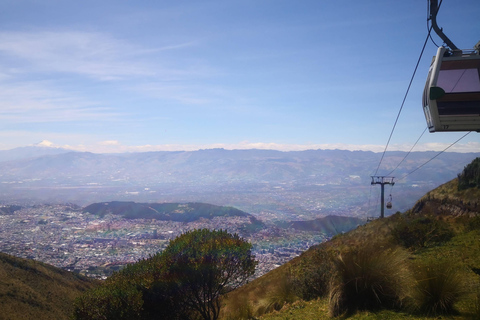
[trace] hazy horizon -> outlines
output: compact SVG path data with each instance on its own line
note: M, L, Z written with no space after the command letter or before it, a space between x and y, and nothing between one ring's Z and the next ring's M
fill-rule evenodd
M29 145L17 146L13 148L5 148L0 150L5 151L23 147L34 147L57 148L81 152L104 153L118 153L141 152L164 151L193 151L214 149L237 150L248 150L252 149L265 150L271 150L287 152L292 151L325 150L367 151L379 153L384 151L385 146L379 145L359 145L337 144L298 145L290 144L264 143L254 143L244 142L236 144L226 144L196 145L156 145L128 146L122 145L117 141L106 141L97 145L86 146L82 145L78 146L62 145L58 145L46 139L41 142ZM472 142L467 143L458 143L449 148L451 144L443 143L433 143L417 144L413 150L411 145L390 145L387 151L416 152L424 152L428 151L439 152L448 148L447 152L470 153L475 153L480 152L480 143Z

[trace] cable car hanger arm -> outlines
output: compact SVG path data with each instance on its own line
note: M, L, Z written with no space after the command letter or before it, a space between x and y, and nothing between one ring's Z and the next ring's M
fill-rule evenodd
M430 18L432 22L432 26L434 30L437 34L444 42L450 49L454 51L459 50L453 43L443 32L442 28L439 28L436 19L439 7L438 6L438 0L430 0Z

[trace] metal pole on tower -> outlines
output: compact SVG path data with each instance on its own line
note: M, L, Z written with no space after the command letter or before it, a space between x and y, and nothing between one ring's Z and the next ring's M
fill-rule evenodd
M384 200L384 187L386 184L394 186L394 177L380 176L371 176L372 180L371 184L373 185L376 184L380 184L381 186L381 209L380 218L384 218L384 205L385 207Z

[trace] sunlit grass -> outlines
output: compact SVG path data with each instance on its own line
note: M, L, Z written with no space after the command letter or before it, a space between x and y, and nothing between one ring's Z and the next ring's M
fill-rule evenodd
M413 301L418 310L428 315L435 316L441 314L453 314L457 312L454 305L467 295L468 291L467 282L467 278L459 265L449 260L440 261L436 260L428 260L419 266L417 272L417 279L415 285L415 289L413 292Z
M384 248L378 243L366 243L362 246L340 254L335 261L336 269L336 276L333 280L329 295L329 312L331 316L337 316L345 313L350 314L358 310L378 310L384 308L396 308L401 307L410 290L410 285L412 281L411 273L408 267L408 255L406 251L400 248Z

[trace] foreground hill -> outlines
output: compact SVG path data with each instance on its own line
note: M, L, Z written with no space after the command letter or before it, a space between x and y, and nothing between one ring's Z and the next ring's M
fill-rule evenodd
M451 181L442 185L428 193L419 200L412 209L414 213L433 214L437 215L442 214L454 217L468 216L470 217L478 215L480 210L480 188L470 188L463 190L459 190L459 182L457 178Z
M73 310L73 301L86 290L93 287L97 282L90 279L32 260L23 259L0 253L0 319L27 319L44 320L59 319L69 319Z
M244 319L248 318L304 320L315 319L331 319L332 303L338 296L338 292L348 287L345 283L339 288L331 285L346 276L345 272L353 272L352 283L358 283L352 297L360 292L350 311L346 313L349 319L425 319L435 315L447 314L449 319L480 319L480 205L480 188L474 187L459 191L457 178L427 193L412 209L402 214L398 213L387 218L378 219L310 249L298 257L229 294L226 298L223 319ZM384 272L379 279L396 281L392 291L402 289L401 305L392 308L387 304L377 306L372 310L358 302L368 295L367 286L363 287L363 277L373 271L370 277L376 278L378 267L388 269L390 265L395 266L388 277ZM431 308L433 297L443 298L443 302ZM344 296L339 306L348 306L348 296ZM389 286L381 281L380 294ZM363 270L356 276L354 270ZM445 305L445 311L438 306ZM362 265L366 261L371 265Z

